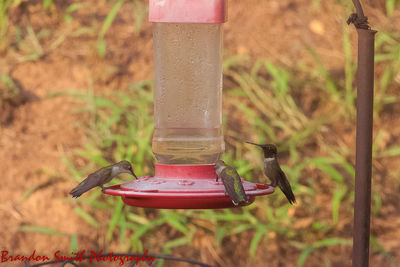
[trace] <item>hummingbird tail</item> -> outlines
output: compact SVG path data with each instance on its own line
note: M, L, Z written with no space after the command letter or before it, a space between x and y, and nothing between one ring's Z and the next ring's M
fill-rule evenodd
M287 179L284 179L279 185L279 187L286 197L290 204L292 204L296 203L296 200L290 185Z
M74 199L78 198L79 197L84 193L88 191L93 187L87 184L82 184L82 183L80 184L72 190L69 194L71 194Z
M231 199L234 205L236 206L242 203L247 203L248 199L248 197L245 192L242 183L239 177L239 181L236 182L238 183L237 185L233 184L235 183L235 181L230 180L225 179L225 181L223 180L224 185L225 189L226 192Z
M71 197L75 199L77 198L81 196L81 195L87 191L88 190L83 190L80 188L76 188L69 193L70 194L73 196Z

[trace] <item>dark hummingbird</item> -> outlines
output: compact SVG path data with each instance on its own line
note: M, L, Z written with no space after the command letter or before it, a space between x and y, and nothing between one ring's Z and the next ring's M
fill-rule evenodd
M277 158L277 154L278 154L276 146L272 144L258 144L250 142L245 142L247 143L258 146L262 148L264 153L264 171L265 175L269 178L271 182L270 186L274 187L278 186L285 195L288 200L291 205L296 202L295 198L288 180L284 172L282 171Z
M94 187L99 186L104 190L103 185L109 182L116 176L122 173L127 173L132 175L137 178L132 168L131 164L127 161L121 161L119 162L102 168L91 174L70 192L73 198L77 198Z
M217 175L216 180L217 182L220 177L224 185L226 191L235 206L236 206L242 203L247 203L248 199L245 193L241 179L238 173L233 167L226 165L224 161L218 160L215 164L214 168Z

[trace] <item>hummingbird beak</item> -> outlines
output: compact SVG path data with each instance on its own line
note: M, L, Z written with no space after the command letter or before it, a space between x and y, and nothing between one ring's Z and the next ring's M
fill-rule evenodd
M262 145L250 142L245 141L247 142L246 143L254 145L261 147L262 147Z
M131 174L137 179L138 179L133 170L132 169Z

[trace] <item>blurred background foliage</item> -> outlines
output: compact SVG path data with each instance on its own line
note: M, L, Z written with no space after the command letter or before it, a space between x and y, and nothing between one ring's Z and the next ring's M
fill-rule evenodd
M224 129L226 149L223 159L235 167L244 178L254 182L264 182L261 152L245 144L247 140L262 143L274 143L279 146L281 166L289 178L298 203L291 207L279 190L271 196L259 198L249 207L237 209L211 210L155 210L125 206L119 198L101 195L100 190L95 190L76 201L63 196L64 201L85 225L85 231L97 231L98 241L88 241L85 233L64 231L56 226L23 224L17 230L25 233L34 232L44 236L52 235L68 238L71 250L86 249L86 246L110 248L121 251L150 251L202 259L210 264L229 265L235 262L245 266L248 261L258 266L270 258L273 267L290 260L285 266L349 266L352 240L352 212L354 195L355 121L356 92L354 86L356 63L354 31L342 21L338 22L342 46L339 50L345 60L339 70L332 70L313 47L304 44L299 60L290 64L233 51L228 42L224 60ZM153 128L153 83L150 79L122 82L113 88L100 90L90 71L86 88L65 88L46 93L43 102L67 96L76 104L73 112L79 119L77 125L87 138L81 147L61 157L62 164L68 168L69 186L73 185L95 169L120 160L132 161L137 175L153 175L155 160L150 147ZM21 0L1 0L0 5L0 53L19 63L44 60L47 55L67 48L62 44L69 38L87 38L96 42L85 47L94 53L98 62L112 60L114 40L117 25L128 22L118 20L121 9L128 9L133 38L150 32L151 28L146 24L148 8L145 0L99 0L92 12L102 9L100 23L94 27L82 22L79 11L93 7L93 1ZM382 209L399 199L398 195L400 171L394 164L385 164L400 157L400 145L391 134L392 114L399 110L400 44L399 31L387 30L383 25L376 36L375 119L373 155L374 159L373 218L400 220L400 214L388 216ZM376 262L393 266L399 264L400 251L381 242L379 227L373 228L370 253ZM386 0L373 4L367 1L366 14L374 13L373 25L381 26L378 18L387 23L399 23L399 0ZM16 94L11 72L1 74L0 108ZM50 27L34 28L24 14L32 15L40 11L48 17L43 23L52 23ZM109 68L109 76L126 75L130 60ZM352 1L328 1L345 15L352 12ZM309 6L314 12L324 14L326 6L318 0L300 2ZM24 201L45 186L39 183L24 192ZM61 34L49 38L56 27L64 27ZM112 183L122 183L127 177L123 176ZM142 47L151 56L151 47ZM383 181L392 188L377 185ZM86 164L78 164L77 158L83 159ZM50 169L46 171L54 176L56 171ZM102 85L107 88L107 80Z

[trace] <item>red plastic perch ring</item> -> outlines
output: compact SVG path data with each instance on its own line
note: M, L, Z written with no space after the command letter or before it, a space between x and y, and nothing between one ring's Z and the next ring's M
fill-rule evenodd
M107 187L103 193L116 196L121 196L123 201L128 205L140 207L166 209L205 209L228 208L236 207L225 193L225 189L221 180L215 181L216 176L213 164L207 165L174 165L156 164L155 173L155 177L145 176L123 184ZM249 200L247 204L240 206L245 206L254 202L256 196L268 195L274 192L274 188L270 186L248 182L242 178L244 188Z

